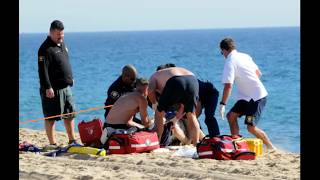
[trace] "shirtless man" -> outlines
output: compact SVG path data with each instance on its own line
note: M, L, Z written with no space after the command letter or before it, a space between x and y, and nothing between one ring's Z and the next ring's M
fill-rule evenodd
M151 77L149 81L149 92L148 96L152 104L152 106L155 111L155 121L156 129L158 137L162 137L163 129L164 129L165 113L169 111L172 106L176 104L182 104L179 109L174 119L176 120L181 119L185 113L188 121L187 126L188 131L190 134L191 143L195 145L199 142L199 134L200 130L198 121L196 117L195 110L197 102L198 96L198 82L196 78L193 73L188 70L181 67L172 67L156 71ZM156 93L160 93L159 102L157 102L156 97Z
M136 127L140 129L147 128L151 125L151 121L148 119L147 106L148 84L148 80L143 78L138 78L136 81L136 89L132 92L127 93L119 98L115 103L108 114L106 119L107 121L105 124L107 128L108 134L109 136L111 132L109 129L128 129L132 127ZM142 124L137 123L133 121L133 116L140 111L141 120Z

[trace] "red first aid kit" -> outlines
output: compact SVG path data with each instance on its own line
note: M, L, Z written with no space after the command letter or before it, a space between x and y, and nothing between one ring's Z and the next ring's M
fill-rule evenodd
M238 140L241 136L237 138L232 138L231 136L227 135L220 135L222 136L211 137L213 138L207 137L209 136L204 137L202 141L197 144L197 151L199 158L208 158L220 160L254 160L255 158L255 153L250 151L248 145L246 141Z
M88 122L82 121L78 124L78 128L80 136L81 141L84 145L85 146L97 147L101 147L100 136L101 138L102 133L102 129L103 125L101 120L97 118L94 119Z
M130 134L114 134L109 137L106 144L110 154L120 154L137 153L148 152L152 150L160 148L159 143L158 137L156 132L155 132L139 131L141 132L137 132Z

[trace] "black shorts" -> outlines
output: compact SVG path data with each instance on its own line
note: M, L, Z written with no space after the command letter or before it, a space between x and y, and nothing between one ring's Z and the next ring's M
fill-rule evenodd
M40 93L42 105L42 109L43 111L44 117L48 117L58 115L74 112L76 111L72 93L71 89L68 85L68 87L62 89L54 90L55 96L51 98L46 97L46 90L40 88ZM66 119L72 119L75 117L75 113L70 115L63 116L61 117L57 117L49 119L47 120L61 120L61 118Z
M106 127L107 132L107 136L109 137L113 134L129 134L139 131L139 129L138 128L134 126L130 126L126 124L114 124L104 123L103 129L105 130Z
M128 129L132 127L133 126L130 126L126 124L110 124L105 122L103 126L103 130L105 127L111 127L115 129Z
M265 106L267 99L266 97L265 97L255 101L252 99L248 102L249 101L241 100L237 101L230 111L233 112L240 114L239 118L240 117L243 115L247 116L246 117L245 120L245 124L255 126L257 125L260 118L262 112Z
M162 93L159 98L159 102L157 108L159 112L164 111L166 112L170 110L171 107L181 102L184 106L184 112L188 113L189 112L195 112L195 108L197 103L198 98L199 88L198 82L195 76L189 75L185 76L174 76L169 79L166 83Z

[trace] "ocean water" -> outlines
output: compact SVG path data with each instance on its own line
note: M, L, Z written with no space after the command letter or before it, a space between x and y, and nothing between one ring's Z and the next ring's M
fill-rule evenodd
M169 62L186 68L193 72L199 79L211 81L216 86L220 93L220 101L223 88L221 81L224 59L220 54L219 43L224 37L229 36L235 39L238 51L250 54L262 72L262 80L269 94L267 103L258 126L266 132L273 143L281 149L292 152L300 152L300 27L284 27L282 28L254 28L232 29L188 30L162 31L109 32L72 33L65 30L65 41L69 50L70 59L74 74L75 84L72 88L76 104L78 110L85 110L90 108L103 106L106 98L106 93L109 86L121 73L121 68L126 64L132 64L137 68L139 76L149 78L155 70L158 65ZM36 119L43 117L39 92L39 83L37 61L37 50L46 37L47 33L31 34L19 34L19 122ZM103 119L104 109L81 113L76 118L76 125L83 120L87 121L95 117ZM38 121L19 125L19 127L44 130L44 123L42 119ZM226 134L230 133L227 121L220 118L216 109L216 113L221 133ZM234 87L226 108L226 112L235 104L236 87ZM244 118L239 119L240 133L245 136L251 137L243 123ZM58 131L65 131L62 120L55 124ZM199 118L203 131L207 133L203 114Z

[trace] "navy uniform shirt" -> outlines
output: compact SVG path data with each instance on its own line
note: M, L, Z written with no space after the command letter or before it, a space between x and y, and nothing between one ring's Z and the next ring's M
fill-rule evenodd
M64 43L62 42L59 47L55 42L54 43L48 35L46 40L43 42L38 51L38 69L40 84L41 89L46 89L53 88L54 90L58 89L62 89L68 86L68 85L73 86L73 77L71 67L69 60L68 51Z
M129 92L133 92L134 88L134 86L126 85L122 80L120 75L117 80L112 83L108 90L107 94L108 96L105 102L105 106L112 105L118 100L120 96L124 95L124 94ZM111 108L110 106L109 108L105 108L106 112L105 111L105 116L106 118Z
M219 93L215 86L210 82L208 81L202 81L198 79L199 89L199 99L202 105L204 105L211 102L208 101L213 101L212 96L216 96L215 97L219 95Z

